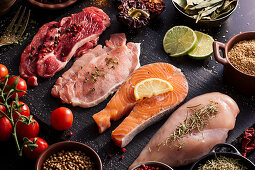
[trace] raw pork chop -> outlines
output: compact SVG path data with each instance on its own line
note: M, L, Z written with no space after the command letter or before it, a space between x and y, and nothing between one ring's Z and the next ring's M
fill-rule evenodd
M228 96L217 92L213 92L215 93L210 93L199 96L192 99L183 105L177 110L173 113L165 123L153 137L146 146L140 154L136 161L131 165L130 169L136 165L142 162L151 161L159 161L167 164L173 167L185 165L193 162L209 152L213 146L219 143L225 142L227 135L228 131L234 128L235 124L236 117L239 112L239 108L234 100ZM178 140L174 142L170 142L166 144L167 138L175 131L176 127L192 114L192 113L188 107L201 105L202 106L208 105L212 101L218 103L216 107L218 112L215 116L211 118L205 127L199 131L195 132L183 137ZM201 114L206 114L202 112Z
M130 42L126 44L126 39L125 34L112 34L109 41L107 39L105 48L99 45L85 54L74 63L73 66L58 79L51 92L54 97L58 97L65 103L72 104L73 106L90 107L94 106L103 101L119 87L135 69L139 67L140 44Z
M37 80L37 76L45 77L46 78L51 77L58 71L64 68L68 61L76 54L85 53L89 49L96 45L100 35L110 24L110 20L107 14L104 13L101 9L94 7L87 7L81 12L76 14L72 14L71 17L65 17L59 22L52 21L54 22L47 23L42 26L34 37L30 45L28 45L22 54L21 57L20 69L19 69L21 77L27 78L28 85L36 86L38 85Z

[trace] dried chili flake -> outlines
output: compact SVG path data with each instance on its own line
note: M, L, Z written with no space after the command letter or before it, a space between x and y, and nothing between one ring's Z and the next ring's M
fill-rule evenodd
M108 158L112 158L113 155L109 153L107 155Z
M254 150L255 148L255 129L253 128L249 128L247 129L246 129L241 140L242 150L241 152L244 157L245 157L248 155L246 154Z
M122 148L122 151L125 152L127 150L124 148Z
M142 165L135 169L136 170L161 170L163 169L158 167L147 165L142 164Z

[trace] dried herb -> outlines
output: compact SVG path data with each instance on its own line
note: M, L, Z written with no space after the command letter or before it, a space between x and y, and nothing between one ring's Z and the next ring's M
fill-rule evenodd
M237 4L237 0L174 0L174 1L178 6L182 8L183 11L192 17L196 19L196 23L197 22L202 19L210 20L214 20L218 18L222 17L228 14L234 9Z
M247 170L248 168L242 164L239 163L239 159L229 158L222 156L217 157L217 156L213 159L207 160L205 164L199 166L198 169L199 170Z
M211 101L208 105L204 106L201 106L201 104L187 107L192 113L189 117L186 118L183 122L179 123L173 133L163 142L159 144L158 143L159 150L161 145L169 145L174 142L179 140L184 137L190 134L192 134L201 131L207 125L208 125L210 119L218 114L218 110L217 107L218 103L213 101ZM183 148L182 147L181 143L178 147L181 148Z
M117 17L118 21L129 27L133 29L140 28L146 26L149 22L152 19L158 16L162 13L165 8L165 3L161 0L116 0L118 1L120 5L119 4L118 8L120 11L117 15Z

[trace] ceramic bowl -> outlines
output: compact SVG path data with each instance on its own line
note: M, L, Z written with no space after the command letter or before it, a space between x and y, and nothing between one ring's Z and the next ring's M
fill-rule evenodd
M45 161L48 158L55 153L59 152L62 150L69 150L67 151L74 150L78 150L83 152L92 159L90 160L93 161L95 164L95 169L98 170L102 170L102 163L100 158L98 154L90 147L84 144L79 142L69 141L66 141L62 142L56 143L50 146L45 150L42 153L39 157L36 162L35 168L36 170L40 170L42 169L42 165Z
M244 94L253 95L255 94L255 90L254 86L255 82L255 76L244 73L235 68L231 63L228 57L228 53L233 46L240 41L244 40L248 40L255 39L255 31L253 32L246 32L236 35L229 40L226 44L215 41L213 44L214 55L216 60L220 63L224 65L224 70L223 75L224 73L224 78L229 82L237 89ZM223 58L220 54L220 50L222 50L223 54Z
M40 8L50 10L59 10L67 7L75 3L78 0L67 0L66 2L55 4L49 4L43 3L39 1L35 0L28 0L30 3Z
M171 167L161 162L152 161L148 161L148 162L141 163L132 168L131 170L135 170L137 168L141 167L143 165L151 166L158 167L161 169L168 170L173 170Z
M200 27L217 27L223 24L236 9L238 5L239 0L237 0L236 6L235 7L231 12L224 16L216 19L214 20L203 20L203 19L199 21L197 22L199 23L196 23L196 19L195 19L189 15L184 12L173 0L171 0L174 7L178 12L185 20L188 24L192 25L196 25Z
M5 14L6 13L7 13L10 8L15 2L17 0L0 0L0 16Z
M205 164L206 161L209 160L213 159L219 156L224 156L228 158L231 158L238 159L240 164L244 165L250 170L255 169L255 165L249 160L241 155L237 149L233 146L229 144L225 143L222 143L215 145L209 153L201 158L196 162L195 162L191 168L191 170L197 170L199 166ZM218 150L220 148L227 148L232 150L234 152L217 152L217 148Z

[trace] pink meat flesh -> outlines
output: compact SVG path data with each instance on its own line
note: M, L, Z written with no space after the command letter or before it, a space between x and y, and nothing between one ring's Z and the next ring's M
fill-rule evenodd
M20 75L28 80L28 84L34 86L38 86L37 80L37 76L45 77L46 78L51 77L58 71L64 68L70 59L75 55L80 55L85 53L91 48L96 45L100 35L110 24L110 20L107 14L104 13L101 9L94 7L87 7L81 12L76 14L72 14L71 17L65 17L59 22L54 21L43 25L33 39L30 45L28 45L24 51L21 56L20 71Z
M106 47L99 45L92 49L75 61L71 69L64 73L56 82L51 92L54 97L58 97L65 103L71 104L74 106L87 107L91 107L96 105L104 100L118 88L128 77L134 70L140 66L139 62L140 48L140 44L130 42L126 44L126 39L125 34L114 34L110 36L110 40L106 40Z

